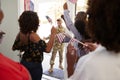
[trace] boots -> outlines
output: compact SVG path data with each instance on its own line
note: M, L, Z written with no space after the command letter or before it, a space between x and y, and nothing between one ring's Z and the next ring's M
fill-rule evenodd
M63 67L61 63L59 64L59 68L63 70Z
M48 72L50 73L53 72L53 65L54 64L50 65L50 68Z

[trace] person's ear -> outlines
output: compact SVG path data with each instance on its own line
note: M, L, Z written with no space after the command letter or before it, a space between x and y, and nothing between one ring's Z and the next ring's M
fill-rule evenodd
M0 24L1 22L4 17L3 11L1 9L0 14Z

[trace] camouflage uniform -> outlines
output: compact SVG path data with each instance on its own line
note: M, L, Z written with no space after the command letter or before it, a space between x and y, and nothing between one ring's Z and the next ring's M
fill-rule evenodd
M55 57L56 59L57 50L59 52L59 67L62 68L60 66L62 66L63 59L63 55L64 43L60 43L57 37L56 37L54 41L53 49L51 58L50 62L51 68L53 68ZM64 27L60 26L62 27L58 27L56 28L57 30L57 34L60 33L66 32L65 31Z

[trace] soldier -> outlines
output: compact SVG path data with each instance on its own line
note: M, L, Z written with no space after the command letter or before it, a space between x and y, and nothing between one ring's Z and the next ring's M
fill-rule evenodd
M54 41L52 55L50 61L50 67L49 72L53 72L53 69L54 61L56 57L57 51L59 52L59 68L63 70L62 61L63 63L63 55L64 43L60 43L57 37L56 37ZM62 25L62 20L61 19L57 19L57 29L56 27L57 31L57 34L62 33L66 32L65 31L65 29Z

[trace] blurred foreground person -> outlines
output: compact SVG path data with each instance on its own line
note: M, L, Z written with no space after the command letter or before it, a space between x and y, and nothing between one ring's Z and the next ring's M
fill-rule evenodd
M77 65L76 69L74 73L68 80L120 80L120 6L120 2L119 0L115 1L117 0L88 0L88 8L87 12L89 16L88 19L88 29L87 27L88 32L92 38L93 39L99 43L99 45L95 51L91 52L88 54L80 58L77 64Z
M18 62L16 62L5 56L0 52L0 80L31 80L30 74L29 73L25 67ZM0 22L1 24L3 17L4 19L4 15L1 9L0 10ZM3 36L5 33L4 32L0 32L0 39L2 42Z

